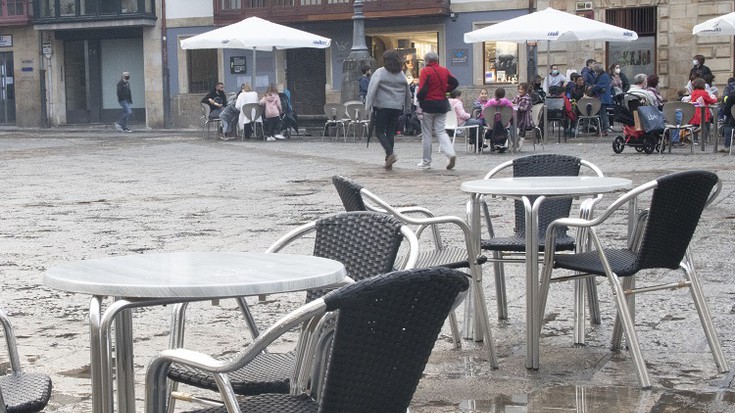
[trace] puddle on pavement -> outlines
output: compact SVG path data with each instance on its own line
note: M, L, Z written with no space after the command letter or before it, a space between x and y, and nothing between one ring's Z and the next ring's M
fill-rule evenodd
M613 413L705 413L731 412L735 411L735 391L725 391L704 393L684 390L673 391L665 389L643 390L636 387L559 385L543 388L531 395L520 394L516 395L498 395L490 399L482 400L464 400L458 403L443 401L435 401L413 404L411 408L420 412L439 411L470 413L540 413L544 412L563 413L594 413L598 412Z

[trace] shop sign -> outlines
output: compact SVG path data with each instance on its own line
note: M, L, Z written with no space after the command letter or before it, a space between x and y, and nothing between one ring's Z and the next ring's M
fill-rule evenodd
M246 56L231 56L230 59L230 64L231 74L242 74L246 73Z
M451 49L451 57L450 59L451 65L456 66L468 65L468 48L462 48L458 49Z
M0 47L12 47L13 45L13 40L12 35L0 35Z

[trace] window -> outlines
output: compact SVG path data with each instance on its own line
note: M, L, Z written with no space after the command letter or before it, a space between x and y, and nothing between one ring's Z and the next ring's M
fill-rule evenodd
M213 49L204 49L200 50L187 50L189 88L189 93L206 93L213 89L218 80L217 50Z
M518 64L519 48L517 43L509 42L484 42L483 62L484 80L485 84L518 82Z
M7 0L6 4L7 6L7 16L20 16L25 15L23 7L24 0Z
M220 0L220 9L223 10L240 10L241 8L241 0Z
M606 22L617 26L636 31L640 37L636 40L631 42L608 42L607 62L619 64L622 72L630 80L638 73L655 73L655 59L656 55L657 7L641 7L639 8L615 9L606 10Z
M60 0L59 3L60 11L60 15L63 16L72 16L76 15L76 0Z

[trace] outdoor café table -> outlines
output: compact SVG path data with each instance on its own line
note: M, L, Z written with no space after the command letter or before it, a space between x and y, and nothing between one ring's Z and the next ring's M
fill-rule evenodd
M348 282L343 264L332 260L311 256L283 254L235 252L173 252L109 257L65 263L51 268L44 274L44 284L55 289L92 295L90 307L90 343L93 413L112 413L114 409L110 327L115 322L116 364L119 412L135 412L134 396L131 308L243 296L290 292ZM103 312L102 303L105 297L115 297Z
M630 189L632 185L631 180L622 178L582 176L550 176L548 177L525 177L484 179L462 182L461 191L470 193L469 225L471 229L473 240L479 249L481 235L480 196L487 195L506 197L522 201L525 209L526 259L526 341L527 345L526 368L539 369L539 328L541 320L537 307L539 290L538 247L538 213L541 202L546 199L588 196ZM537 197L532 202L531 197Z

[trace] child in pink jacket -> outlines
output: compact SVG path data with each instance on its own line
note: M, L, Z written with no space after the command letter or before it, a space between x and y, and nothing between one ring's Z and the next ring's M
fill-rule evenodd
M267 142L268 141L274 141L277 139L285 139L285 137L279 133L280 131L280 115L282 112L281 102L277 90L273 84L270 84L267 89L264 97L260 100L259 104L264 105L264 129Z

